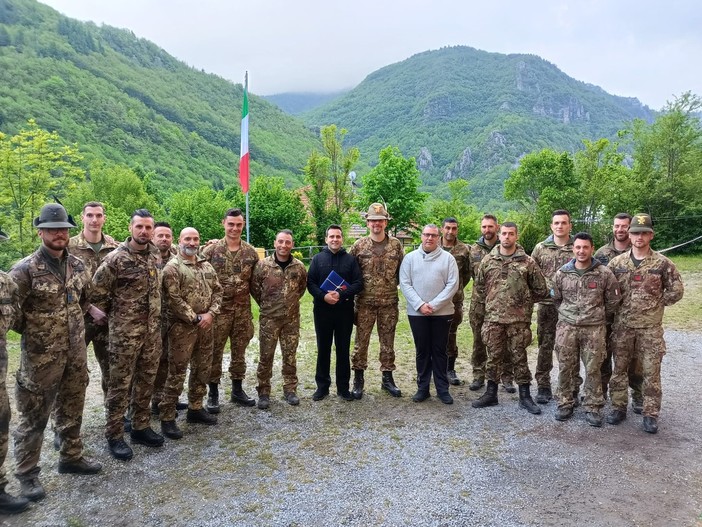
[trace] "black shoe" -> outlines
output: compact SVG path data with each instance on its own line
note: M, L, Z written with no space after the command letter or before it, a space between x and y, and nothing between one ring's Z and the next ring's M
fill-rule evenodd
M359 400L362 398L364 386L364 370L354 370L354 379L352 393L355 399Z
M590 426L597 427L602 427L604 420L602 416L599 412L586 412L586 421Z
M452 397L449 392L444 392L446 393L438 394L438 398L442 401L441 402L448 405L453 404L454 401Z
M447 376L449 384L457 386L461 385L461 382L459 378L458 378L455 370L448 370L447 372Z
M573 408L558 407L554 415L555 420L560 421L565 421L571 418L573 414Z
M430 397L430 393L427 391L418 390L414 395L412 398L413 401L418 403L422 402L426 400Z
M613 409L606 419L607 423L613 425L618 425L626 419L626 410Z
M54 431L54 433L53 446L55 451L60 451L61 443L60 434L56 431Z
M401 391L395 384L392 371L384 371L382 374L381 388L387 392L394 397L401 397Z
M16 497L6 493L4 490L0 492L0 515L4 515L15 514L26 510L29 505L30 501L28 498L21 496Z
M295 392L286 392L288 393L284 393L284 398L289 405L294 406L299 405L300 400L299 399Z
M93 462L89 461L82 456L79 460L70 462L59 462L58 467L58 472L62 474L73 474L90 475L99 473L102 469L102 465L97 462Z
M469 386L469 390L473 391L477 391L485 385L484 380L483 378L476 378L471 382Z
M160 415L160 411L159 406L160 401L158 401L152 400L151 405L151 414L155 416L156 416Z
M637 400L633 399L631 405L632 411L636 414L640 415L643 411L643 401L641 400Z
M337 391L338 396L346 401L354 401L355 399L351 392L347 390L345 391Z
M208 396L206 404L206 411L212 414L216 414L220 413L219 394L218 388L218 384L214 383L209 383L209 389Z
M530 413L536 415L541 414L541 408L535 403L530 394L530 384L519 384L519 406L526 409Z
M538 387L536 401L539 404L547 404L552 398L552 391L550 387Z
M186 419L187 423L196 423L208 425L216 425L218 421L216 417L203 408L197 410L189 409L187 410Z
M131 447L125 442L123 438L117 439L108 439L108 445L110 452L115 459L126 461L131 460L133 456L133 451Z
M135 443L150 447L161 447L164 442L164 437L155 432L150 426L141 430L132 430L130 436L132 443Z
M132 430L132 424L131 419L124 415L123 420L123 428L125 433L130 433Z
M232 383L233 384L231 396L231 402L241 405L241 406L250 407L255 405L256 401L248 396L243 389L242 384L242 380L233 380Z
M183 434L173 419L168 421L161 421L161 430L163 435L171 439L177 440L182 438Z
M262 410L266 410L269 409L270 405L270 399L268 395L259 395L258 404L258 409Z
M20 495L30 501L34 502L42 500L47 495L37 476L20 479Z
M177 401L175 406L176 410L176 411L180 411L185 410L188 408L188 403Z
M318 388L313 394L312 399L314 401L320 401L327 397L329 395L329 391Z
M656 434L658 430L657 419L646 415L643 419L643 430L648 433L652 434Z
M509 379L503 379L502 381L502 385L504 389L507 393L514 394L517 390L513 383L513 381Z
M486 390L484 394L477 400L472 402L472 408L481 408L490 406L494 406L498 404L497 388L497 384L493 381L488 381Z

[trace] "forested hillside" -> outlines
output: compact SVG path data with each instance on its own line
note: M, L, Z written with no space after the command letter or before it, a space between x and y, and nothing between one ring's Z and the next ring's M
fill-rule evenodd
M459 178L470 180L474 197L482 204L503 205L503 182L520 157L529 152L546 148L573 152L581 148L583 139L612 138L635 117L651 122L654 114L637 100L609 95L600 88L570 78L551 63L532 55L507 55L482 51L467 47L453 47L422 53L372 73L357 87L339 99L303 114L305 121L313 127L333 123L348 130L347 144L359 147L364 161L372 161L377 152L389 144L398 145L405 155L415 156L426 187L432 189L444 182Z
M313 109L339 98L345 94L349 90L344 90L330 93L291 92L280 93L266 96L264 98L273 103L285 112L292 115L297 115Z
M15 134L33 118L41 128L58 132L63 139L78 143L87 160L108 160L154 174L154 179L166 192L204 183L219 189L237 180L241 120L242 86L189 67L149 41L138 38L130 31L75 21L34 0L0 0L0 132ZM250 95L251 141L252 175L282 176L291 185L299 185L302 179L301 168L310 152L318 145L318 139L300 122L261 98Z

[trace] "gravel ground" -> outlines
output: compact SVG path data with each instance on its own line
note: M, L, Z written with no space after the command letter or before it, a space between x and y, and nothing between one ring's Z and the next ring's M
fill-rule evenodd
M419 405L409 399L414 390L412 372L398 372L396 378L404 394L399 400L380 392L380 372L367 372L367 393L361 401L347 402L333 396L315 404L310 398L314 388L308 379L300 391L300 407L289 407L275 392L270 412L239 408L225 401L217 427L181 424L186 437L156 450L137 445L132 462L117 462L108 455L102 433L103 421L98 379L93 372L83 427L87 453L105 464L101 476L57 475L58 458L47 435L42 455L42 481L49 496L20 516L0 517L0 526L127 526L218 525L325 526L407 525L448 526L496 525L505 526L702 526L702 415L688 396L702 385L702 334L667 331L668 354L663 365L664 398L659 434L652 436L641 431L641 417L630 413L624 424L596 429L586 425L582 408L566 424L553 420L554 401L537 417L517 408L517 396L500 391L500 406L478 410L469 406L479 395L462 386L451 389L457 403L447 407L434 398ZM458 374L467 375L470 369L462 357ZM13 479L8 490L17 493L18 485ZM11 451L5 468L13 470ZM249 392L254 382L251 375L247 381ZM279 376L273 384L280 391ZM313 374L302 370L303 379Z

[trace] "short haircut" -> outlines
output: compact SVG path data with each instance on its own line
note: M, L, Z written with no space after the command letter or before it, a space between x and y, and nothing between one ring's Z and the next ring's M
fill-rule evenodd
M172 230L172 229L171 225L167 222L163 221L158 221L160 222L155 222L154 228L163 227L167 228Z
M342 231L342 236L343 234L343 230L341 226L336 224L333 224L328 226L325 232L325 235L328 236L330 230L338 230Z
M103 203L96 201L90 201L86 203L85 203L83 207L82 212L85 212L86 208L91 207L100 207L102 210L104 215L105 211L105 208Z
M448 217L444 219L442 223L442 226L444 226L448 223L454 223L458 225L458 222L456 218L454 217Z
M240 208L230 208L225 212L224 217L224 218L229 217L234 217L243 216L243 214Z
M292 238L293 236L293 232L289 229L283 229L279 231L278 232L276 235L276 239L281 234L286 234L291 236Z
M628 220L630 224L632 218L633 217L629 214L625 212L621 212L623 213L619 213L614 216L614 219L624 220Z
M556 216L563 215L569 216L568 217L570 222L571 216L571 215L568 210L564 209L557 209L559 210L555 210L552 214L552 218Z
M495 222L496 224L500 224L499 223L496 217L497 216L495 216L491 214L484 214L482 218L481 219L481 223L483 219L484 220L491 220Z
M435 229L438 231L440 230L438 226L436 224L430 223L428 224L427 224L422 228L422 232L423 230L428 228L431 229Z
M130 224L134 222L134 218L136 217L145 218L149 218L153 219L153 217L151 213L146 209L136 209L132 214L130 220Z
M589 233L585 232L579 232L574 235L574 241L577 240L585 240L590 242L591 246L594 246L594 242L592 237Z
M506 221L508 222L504 222L501 226L501 229L506 228L513 228L518 234L518 227L516 223L510 221Z

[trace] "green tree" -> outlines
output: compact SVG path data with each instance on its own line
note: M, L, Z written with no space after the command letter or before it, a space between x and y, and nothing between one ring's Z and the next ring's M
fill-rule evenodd
M413 232L422 226L424 219L423 211L428 195L419 191L421 183L419 172L414 158L404 158L397 147L389 146L379 152L379 164L362 178L362 186L359 193L359 209L364 210L373 202L385 203L392 219L389 222L389 229L395 234L400 230Z
M230 206L223 192L217 192L207 186L192 190L186 190L173 194L168 201L169 218L175 237L179 236L180 231L186 227L194 227L199 231L201 242L220 238L225 234L221 222L225 212Z
M331 163L328 157L322 156L318 151L313 151L309 158L304 170L305 176L305 181L309 186L305 191L309 204L310 210L314 219L315 227L314 235L316 245L323 245L325 240L325 229L330 224L335 223L328 205L332 187L328 177Z
M459 238L463 241L471 242L479 237L480 233L480 220L481 216L475 207L469 204L471 193L468 181L461 179L457 179L448 182L449 199L445 200L434 197L430 198L429 203L429 221L441 226L445 218L449 217L453 217L457 219L459 227Z

